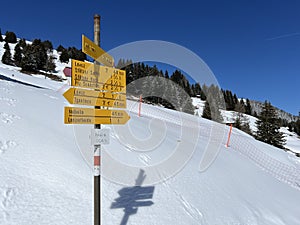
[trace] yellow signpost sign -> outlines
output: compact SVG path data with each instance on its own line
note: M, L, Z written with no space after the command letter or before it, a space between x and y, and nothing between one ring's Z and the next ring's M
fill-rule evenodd
M126 124L130 117L125 110L106 110L102 109L84 108L69 107L65 107L64 118L64 123L67 124Z
M108 92L102 92L91 90L75 88L70 88L63 94L66 99L70 102L68 103L81 105L96 106L112 107L117 108L126 108L126 95L119 94L115 94Z
M82 52L83 52L91 57L97 61L107 66L113 67L114 65L114 60L112 56L107 53L92 41L86 37L87 36L82 35Z
M126 93L126 71L113 68L104 66L97 65L92 63L75 60L72 60L72 86L82 87L84 88L95 89L114 92Z

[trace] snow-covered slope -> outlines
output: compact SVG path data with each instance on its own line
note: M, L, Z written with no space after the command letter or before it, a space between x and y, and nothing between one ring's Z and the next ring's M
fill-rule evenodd
M296 133L294 132L290 132L287 127L282 127L280 130L284 135L286 141L285 148L289 149L291 152L296 153L300 153L300 147L299 142L300 144L300 139ZM233 111L229 111L221 110L221 114L223 118L223 122L228 124L229 123L234 123L237 113ZM204 108L205 102L198 98L192 98L193 105L196 107L196 115L201 116ZM255 133L257 130L256 124L257 118L246 114L243 114L244 118L249 121L249 123L251 131Z
M256 141L250 136L234 128L229 148L225 148L226 136L223 136L221 145L219 154L211 166L203 172L198 171L201 159L207 150L208 142L214 143L215 137L211 136L213 127L218 127L228 133L228 127L197 117L153 106L142 104L142 117L137 116L137 103L129 100L127 109L131 117L128 125L133 135L122 139L119 130L113 126L105 126L111 130L111 143L103 147L103 170L114 170L107 159L109 156L128 165L143 167L157 164L172 155L179 144L184 152L193 144L197 145L195 151L185 167L167 181L148 185L148 190L154 194L137 193L138 189L123 186L108 179L102 179L102 223L109 225L121 224L141 225L181 224L198 225L296 225L300 224L299 210L300 194L300 166L298 158L281 150ZM0 79L0 225L54 224L58 225L73 224L80 225L93 224L93 173L89 163L92 153L92 148L87 140L80 143L86 136L78 137L78 126L68 126L63 124L63 109L67 104L62 95L67 85L39 77L30 76L19 73L13 68L1 65L0 74L44 88L38 88ZM135 149L152 138L151 134L162 134L164 138L158 143L153 143L154 149L146 152L140 152ZM147 197L150 202L143 204L141 199L137 201L133 198ZM127 171L123 171L115 176L124 177ZM195 130L199 131L198 139L193 138ZM300 144L295 140L294 145L298 149ZM84 144L91 150L81 149ZM158 170L158 175L166 172ZM160 124L166 124L163 130ZM84 158L82 152L88 152ZM130 174L135 178L139 174ZM90 127L82 127L88 131ZM125 195L120 199L120 194Z
M66 79L65 74L64 76L63 70L66 66L70 66L71 63L69 59L69 63L64 63L60 62L59 58L60 54L54 49L50 54L54 57L54 61L56 66L55 71L56 71L54 74L61 78ZM19 71L22 69L20 68L12 66L9 66L2 64L1 60L5 50L4 47L5 42L0 42L0 68L5 69L5 68L9 68L12 71ZM9 45L12 57L14 56L14 49L16 45L17 44L13 44L9 43ZM32 42L28 41L25 42L28 44L32 44ZM38 75L32 75L35 76L40 76ZM2 37L5 38L5 36Z

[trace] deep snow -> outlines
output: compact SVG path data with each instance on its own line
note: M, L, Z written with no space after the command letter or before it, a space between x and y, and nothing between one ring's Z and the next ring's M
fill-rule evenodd
M137 116L138 103L129 100L127 110L131 117L127 125L132 135L125 134L121 127L105 126L111 133L110 144L103 146L102 158L103 162L102 170L120 180L127 178L132 185L126 187L107 178L102 178L102 223L109 225L120 224L126 214L128 220L125 224L136 225L140 224L159 225L163 224L218 225L300 225L300 163L298 158L291 154L257 141L250 136L234 128L229 148L225 147L227 135L229 128L204 119L155 106L142 104L142 117ZM40 76L29 76L18 72L16 68L0 64L0 74L11 78L42 87L37 88L8 81L0 80L0 225L18 225L37 224L41 225L86 224L93 224L93 172L91 167L92 155L92 148L89 138L90 126L71 126L63 124L63 107L69 105L61 94L68 88L67 81L63 83L52 81ZM181 151L185 151L195 143L195 152L184 167L168 180L154 184L148 183L151 175L146 172L149 166L158 164L172 155L179 145ZM220 145L220 151L216 159L206 171L200 173L199 164L210 143ZM145 169L145 179L136 179L140 174L112 168L110 157L130 166ZM287 136L288 146L296 150L300 149L299 139L282 127ZM222 130L224 135L218 139L212 135L215 128ZM152 147L151 151L137 151L147 144ZM144 189L131 188L140 181ZM157 175L163 175L168 171L157 170ZM230 112L225 112L227 120L232 119ZM136 200L134 197L147 199L147 201Z
M277 149L256 141L251 137L234 129L230 148L222 147L217 159L205 172L199 172L199 163L208 141L213 122L157 107L142 104L142 118L137 116L137 103L129 101L128 108L131 118L129 125L134 134L144 138L149 136L148 124L152 117L165 122L167 127L165 140L152 153L135 154L130 146L118 141L116 130L111 126L105 126L111 128L111 144L104 147L103 158L103 169L110 166L106 164L105 155L113 156L133 165L146 166L160 159L157 155L168 156L178 141L187 145L190 140L180 133L180 124L189 124L193 130L192 124L201 126L200 134L195 153L185 167L177 174L167 181L153 185L154 189L152 205L138 207L136 214L129 214L128 224L236 224L277 224L293 225L300 224L298 203L300 199L299 190L294 182L299 181L299 163L294 156ZM79 150L72 126L63 125L63 107L67 104L62 95L63 84L21 74L22 80L48 88L40 89L6 81L0 81L1 120L0 125L0 167L0 223L5 225L36 224L93 224L93 172ZM111 209L112 204L119 198L119 192L124 186L102 179L102 204L103 224L120 224L124 214L123 208ZM10 75L6 69L1 69L0 73ZM151 132L161 132L153 126ZM182 123L175 119L178 115L181 119ZM14 71L16 80L20 76ZM261 163L261 159L265 160L265 165ZM279 164L273 168L274 162ZM130 202L130 194L126 200ZM289 174L295 176L290 178Z

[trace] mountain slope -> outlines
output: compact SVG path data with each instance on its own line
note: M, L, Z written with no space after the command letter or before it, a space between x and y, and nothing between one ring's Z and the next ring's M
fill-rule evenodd
M148 196L152 204L142 204L134 199L136 192L107 178L102 180L102 204L103 224L120 224L122 220L128 224L185 224L222 225L226 224L261 225L300 225L299 208L300 195L299 190L299 160L295 157L271 146L258 142L251 137L234 128L230 148L224 148L228 127L197 117L145 104L142 105L142 117L137 116L137 103L129 100L127 109L131 117L128 125L132 135L127 136L116 126L104 126L111 131L111 143L103 147L103 172L117 172L119 168L111 168L109 157L113 158L124 164L144 168L146 177L142 186L152 187L153 196ZM21 74L8 67L0 69L2 75L11 77L14 72L14 78L43 88L31 87L9 81L0 80L0 211L0 224L10 225L41 224L93 224L93 175L91 167L92 153L89 137L90 126L68 126L63 124L63 107L67 104L62 95L66 88L65 84ZM147 170L147 166L159 164L172 155L179 145L182 152L189 148L195 143L195 151L183 169L166 181L153 184L147 183L151 177ZM207 150L208 143L216 140L211 130L219 126L223 133L221 139L219 155L210 167L203 172L198 171L201 159ZM125 170L112 175L119 179L128 176L128 181L134 185L139 173L128 174ZM140 151L146 142L151 146L151 151ZM155 137L158 133L162 138L156 143L148 141ZM168 171L158 170L157 174L163 176ZM118 197L126 191L125 200ZM78 136L82 130L85 135ZM134 205L139 205L136 211ZM195 136L195 130L199 135ZM111 207L117 203L117 207Z

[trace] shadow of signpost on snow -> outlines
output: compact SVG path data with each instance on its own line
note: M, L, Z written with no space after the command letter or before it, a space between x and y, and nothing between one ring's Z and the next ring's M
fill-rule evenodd
M154 204L150 199L152 199L154 191L155 186L149 186L143 187L141 186L146 176L144 173L144 170L140 170L138 177L136 180L136 186L132 187L127 187L123 188L120 190L118 192L120 196L114 200L116 201L112 203L111 208L111 209L124 208L124 215L120 224L121 225L126 225L128 221L130 216L136 214L138 209L138 207L148 207Z

